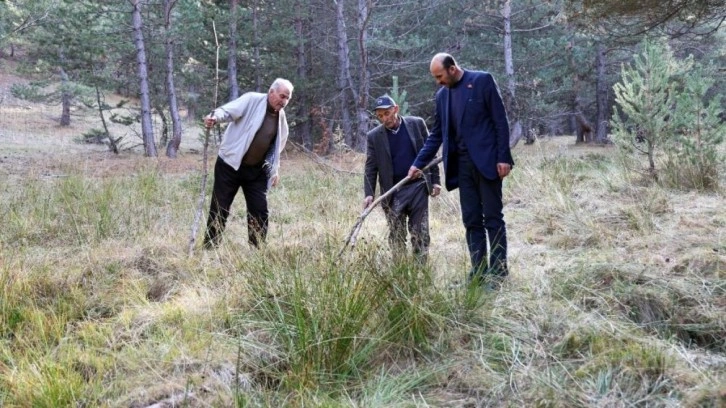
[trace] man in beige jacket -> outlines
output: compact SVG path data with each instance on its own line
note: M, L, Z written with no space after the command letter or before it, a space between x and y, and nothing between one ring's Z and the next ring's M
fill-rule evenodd
M279 181L280 155L284 148L288 137L288 126L284 110L292 96L293 86L287 79L278 78L272 84L267 93L249 92L230 102L216 109L203 119L207 129L221 122L231 122L227 127L221 143L214 171L214 183L204 243L204 248L212 248L218 245L228 217L232 203L240 187L246 200L249 244L257 247L266 240L269 215L267 197L267 191Z

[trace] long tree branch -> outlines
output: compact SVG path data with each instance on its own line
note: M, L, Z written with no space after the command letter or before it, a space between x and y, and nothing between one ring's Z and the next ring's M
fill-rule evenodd
M201 185L197 208L194 219L188 249L189 256L191 256L194 248L205 201L205 197L208 174L208 151L210 136L210 128L205 127L205 131L203 149L203 157L202 162L203 164ZM219 75L219 62L220 46L214 21L212 21L216 48L215 79L214 106L216 108L218 101Z
M346 239L344 246L337 256L340 257L349 245L352 249L355 245L357 236L366 217L372 212L375 207L390 196L396 191L411 180L411 177L406 176L385 193L380 196L367 207L364 210L358 218L351 231ZM437 157L431 161L428 165L424 166L421 170L423 172L436 165L442 161L442 157Z

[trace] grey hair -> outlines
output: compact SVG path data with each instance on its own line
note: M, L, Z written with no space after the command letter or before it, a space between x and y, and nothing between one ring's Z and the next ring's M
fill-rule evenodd
M270 90L277 90L282 86L286 87L292 94L294 87L293 85L289 80L281 78L278 78L273 81L273 82L270 87Z

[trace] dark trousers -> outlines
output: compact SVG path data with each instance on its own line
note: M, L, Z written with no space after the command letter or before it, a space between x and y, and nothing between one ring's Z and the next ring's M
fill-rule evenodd
M395 257L405 254L406 248L406 223L410 234L413 253L416 260L425 263L427 260L430 241L428 209L428 192L425 182L419 181L404 186L394 193L389 202L383 208L389 228L389 241Z
M460 200L463 221L466 231L466 239L470 255L472 266L470 277L478 276L482 277L486 274L502 277L508 275L507 262L507 249L506 226L503 218L502 179L491 180L484 178L467 156L459 157L459 178Z
M262 165L256 166L249 166L241 165L237 171L218 157L216 161L214 172L214 182L206 233L203 245L208 248L217 245L221 238L221 234L224 229L234 198L241 187L245 198L247 209L248 235L249 243L256 247L266 239L269 215L267 199L267 192L268 176Z

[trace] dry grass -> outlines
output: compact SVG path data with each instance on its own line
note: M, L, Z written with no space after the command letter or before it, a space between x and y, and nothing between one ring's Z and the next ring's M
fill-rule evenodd
M363 155L348 153L332 157L323 165L291 149L284 156L281 185L270 193L272 221L268 247L259 252L248 248L241 197L218 251L198 251L191 257L185 256L200 176L195 130L186 131L179 160L143 158L136 150L113 156L101 147L76 143L76 136L94 125L92 116L78 117L71 130L56 127L53 109L5 98L0 108L0 193L6 205L0 214L0 406L148 406L155 404L198 406L677 406L723 406L726 402L726 216L723 192L700 194L640 185L621 169L612 147L574 146L572 138L544 139L515 149L516 168L505 184L505 212L510 240L511 277L498 294L488 295L448 289L449 284L465 277L467 257L456 191L431 200L431 286L423 276L390 263L383 215L374 212L363 226L357 248L340 261L334 258L360 211L362 174ZM399 321L408 321L404 331L394 331L385 322ZM334 334L337 327L360 331L358 336ZM20 79L4 74L1 92L7 96L7 81ZM373 310L352 301L369 296ZM324 319L344 318L337 326ZM311 372L312 367L324 367L328 372ZM349 343L348 351L331 347Z

